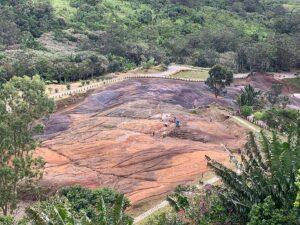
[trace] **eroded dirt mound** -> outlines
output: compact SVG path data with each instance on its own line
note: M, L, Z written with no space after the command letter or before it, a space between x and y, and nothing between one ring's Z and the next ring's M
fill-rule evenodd
M245 86L249 84L256 88L257 88L264 91L270 90L272 84L282 84L283 86L283 93L287 95L289 94L293 94L295 91L291 85L285 80L283 79L279 79L274 76L274 74L262 73L256 73L253 75L251 75L246 78L240 79L235 79L234 81L234 85L239 86Z
M195 106L202 106L214 103L227 107L233 107L233 97L236 93L235 89L229 89L227 98L216 98L209 92L204 84L198 83L158 79L137 79L116 84L100 92L96 92L76 107L54 114L46 124L45 139L38 153L46 159L47 163L43 184L57 188L64 185L79 184L93 188L106 186L117 189L125 193L134 203L151 197L165 194L171 191L176 185L192 181L208 170L204 156L207 155L220 161L227 162L227 156L220 144L225 144L234 149L240 148L245 142L245 130L232 122L216 107L203 108L195 113L190 113ZM162 122L162 116L165 112L180 121L180 127L176 128L174 122Z

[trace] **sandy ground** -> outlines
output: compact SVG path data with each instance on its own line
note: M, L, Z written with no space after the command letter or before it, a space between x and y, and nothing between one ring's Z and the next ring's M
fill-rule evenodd
M169 193L176 185L193 181L208 170L204 156L207 155L222 162L227 162L227 156L220 144L225 144L234 149L241 148L245 142L246 133L245 129L234 123L216 107L207 105L214 103L226 107L234 107L233 99L237 92L237 88L228 88L228 96L216 99L203 83L199 83L153 78L151 79L142 79L128 80L108 87L102 91L97 91L75 107L56 113L47 121L43 143L37 152L47 161L43 184L54 189L65 185L80 184L90 188L105 187L111 187L123 192L129 197L134 204L149 198ZM177 129L171 121L166 128L161 120L162 113L169 113L181 120L181 127ZM203 107L197 110L190 110L196 107Z

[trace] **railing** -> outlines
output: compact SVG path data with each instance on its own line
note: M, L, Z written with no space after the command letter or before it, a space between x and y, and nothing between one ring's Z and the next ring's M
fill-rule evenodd
M133 76L126 76L118 78L108 79L109 80L104 80L91 84L81 87L72 90L68 90L63 92L57 93L51 95L49 96L55 99L53 100L58 100L64 97L69 96L75 94L88 92L86 91L94 89L101 87L119 82L121 82L125 80L135 79L144 78L151 78L176 80L192 82L203 82L203 80L197 79L180 78L176 78L168 76L164 77L160 77L148 75L137 75Z

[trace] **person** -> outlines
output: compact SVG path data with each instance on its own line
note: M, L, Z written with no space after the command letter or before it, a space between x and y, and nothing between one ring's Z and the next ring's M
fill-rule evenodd
M177 128L181 127L180 126L180 122L177 118L175 123Z

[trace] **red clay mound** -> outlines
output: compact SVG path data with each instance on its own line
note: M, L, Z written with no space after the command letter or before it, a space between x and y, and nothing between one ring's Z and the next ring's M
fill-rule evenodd
M276 79L273 74L263 73L255 73L255 74L244 79L235 79L234 81L234 85L237 86L245 86L249 84L258 89L265 91L269 90L273 83L274 84L282 84L283 86L283 93L287 95L289 94L293 94L295 91L291 85L285 80L284 79L282 80Z
M46 159L47 163L43 183L54 188L66 185L79 184L89 187L111 187L123 192L135 203L148 198L165 194L171 191L176 185L192 181L208 170L204 156L206 155L223 162L227 161L227 157L220 144L225 144L234 149L241 148L245 141L245 130L232 122L215 107L200 109L198 114L191 114L190 110L194 105L201 106L215 102L223 106L234 106L232 99L235 94L235 89L229 89L227 97L215 99L204 84L160 79L138 79L134 81L126 81L112 86L103 91L93 94L75 108L54 114L46 124L45 139L38 153ZM161 120L162 113L169 113L179 119L182 127L178 128L171 121L166 128Z

